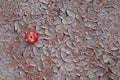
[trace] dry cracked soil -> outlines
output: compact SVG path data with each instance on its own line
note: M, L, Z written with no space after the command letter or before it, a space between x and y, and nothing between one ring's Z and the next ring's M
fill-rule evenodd
M120 80L120 0L0 0L0 80ZM39 36L39 41L34 44L28 44L24 39L25 33L30 30L33 30L37 32Z

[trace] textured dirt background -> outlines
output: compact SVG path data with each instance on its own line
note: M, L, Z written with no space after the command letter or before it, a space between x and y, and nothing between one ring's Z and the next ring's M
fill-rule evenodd
M120 80L120 0L0 0L0 80ZM39 41L33 45L29 45L29 44L25 42L24 37L25 33L30 30L35 30L39 35Z

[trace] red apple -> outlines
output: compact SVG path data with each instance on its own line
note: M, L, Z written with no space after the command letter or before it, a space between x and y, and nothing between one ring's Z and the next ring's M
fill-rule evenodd
M29 44L33 44L38 41L38 34L37 33L33 31L30 31L26 33L25 37L25 41L29 43Z

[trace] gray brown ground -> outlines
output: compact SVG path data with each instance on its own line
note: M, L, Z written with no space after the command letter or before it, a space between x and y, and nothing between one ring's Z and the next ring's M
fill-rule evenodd
M0 80L120 80L120 0L0 0ZM35 30L39 35L39 41L33 45L29 45L29 44L25 42L24 37L25 33L30 30Z

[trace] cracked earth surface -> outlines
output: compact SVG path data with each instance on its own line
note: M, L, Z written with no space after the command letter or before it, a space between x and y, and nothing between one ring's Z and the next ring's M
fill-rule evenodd
M120 80L120 0L0 0L0 80ZM30 30L33 30L37 32L39 36L39 40L35 44L29 45L24 39L25 33Z

